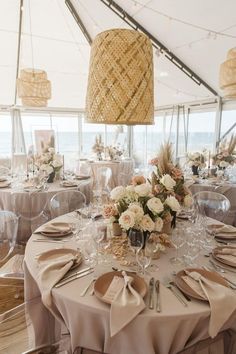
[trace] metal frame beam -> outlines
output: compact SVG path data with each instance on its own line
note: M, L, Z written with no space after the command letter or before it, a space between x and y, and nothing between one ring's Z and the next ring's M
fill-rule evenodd
M90 46L92 42L92 39L90 35L82 21L77 12L75 8L70 0L65 0L65 3L68 8L70 11L76 22L80 28L83 33L89 44Z
M131 27L135 30L142 32L148 36L152 42L153 47L160 50L160 52L164 54L166 58L172 62L175 65L184 73L196 83L196 84L205 86L213 95L218 96L220 95L210 86L195 73L184 63L173 53L162 43L141 25L121 7L113 0L99 0L105 5L125 22Z

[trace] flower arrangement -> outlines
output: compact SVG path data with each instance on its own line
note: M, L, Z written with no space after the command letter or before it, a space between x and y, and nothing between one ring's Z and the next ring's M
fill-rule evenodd
M39 171L43 171L48 175L49 175L54 172L54 173L59 172L62 166L62 162L60 158L55 152L54 148L50 147L48 147L45 151L44 149L45 152L39 155L36 155L34 160L34 164L37 168Z
M123 154L123 153L122 149L118 146L117 147L115 146L108 146L105 148L105 152L109 155L110 160L119 160L120 158Z
M203 150L203 152L196 152L187 154L187 162L190 167L194 166L197 167L203 168L206 167L206 150Z
M102 141L102 137L100 133L95 139L95 143L92 147L92 151L95 153L96 153L98 160L102 160L102 154L104 151L104 145Z
M225 168L229 166L230 165L234 165L234 164L236 161L236 153L235 149L236 145L236 136L234 135L232 135L228 144L226 140L225 140L222 142L219 148L219 152L216 154L212 156L212 160L213 164L218 166L220 168Z

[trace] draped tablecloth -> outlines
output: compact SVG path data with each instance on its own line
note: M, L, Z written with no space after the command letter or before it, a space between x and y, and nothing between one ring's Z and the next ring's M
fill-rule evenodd
M236 184L230 184L228 183L217 186L206 182L207 183L201 183L197 184L197 183L194 184L189 187L192 193L193 194L194 194L201 191L211 191L223 194L224 195L228 198L231 204L231 207L229 212L224 222L225 223L227 224L236 226Z
M14 212L18 215L23 215L22 219L23 220L19 219L19 225L18 229L17 242L25 244L29 237L31 236L32 232L33 223L40 222L40 218L43 218L43 215L39 216L42 210L44 210L46 217L50 219L49 202L50 200L57 192L71 190L79 190L84 193L88 202L90 201L91 185L91 179L87 180L82 180L78 182L78 186L74 187L64 187L60 186L60 182L58 181L48 185L48 190L30 193L25 191L17 191L10 188L0 188L0 209L5 210L9 210ZM44 223L47 221L42 219ZM30 218L31 220L27 220Z
M125 185L130 184L131 179L133 175L134 162L130 159L126 159L128 160L114 161L104 161L106 160L90 162L90 164L94 178L96 179L98 169L102 167L108 167L112 170L112 175L109 184L110 189L112 189L117 186L120 185Z
M175 354L187 345L191 345L203 339L208 337L210 310L209 304L203 301L193 300L185 308L163 284L166 276L170 276L175 267L169 262L169 258L173 256L173 250L168 250L167 254L163 254L159 260L155 261L160 268L153 276L161 281L161 302L162 312L158 313L147 308L111 339L109 325L109 305L102 302L94 296L87 295L81 298L80 293L92 278L92 274L88 276L78 279L52 291L53 302L56 306L61 316L61 323L66 325L71 335L72 351L77 347L82 347L110 354ZM38 266L34 255L55 247L53 244L32 242L36 235L32 235L26 247L25 260L25 295L26 301L41 295L37 285ZM44 306L37 316L32 318L36 332L36 341L38 345L46 341L48 337L52 338L60 324ZM236 314L233 314L224 327L236 329ZM76 244L73 239L63 245L65 247L76 248ZM71 217L65 215L56 219L63 221L71 221ZM208 261L202 256L202 265ZM223 351L214 351L213 354L221 354ZM146 278L147 283L150 278Z

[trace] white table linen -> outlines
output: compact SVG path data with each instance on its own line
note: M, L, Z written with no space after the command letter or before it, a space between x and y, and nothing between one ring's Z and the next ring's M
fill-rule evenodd
M175 354L187 345L193 344L209 336L208 332L210 315L210 308L208 302L192 300L187 307L183 306L163 284L160 285L162 312L158 313L147 308L136 317L115 336L111 338L110 331L110 305L102 302L94 296L89 296L80 297L80 293L94 276L90 275L71 282L64 286L52 289L52 299L71 335L72 349L82 347L113 354L127 353L132 354L152 354L156 353L167 354ZM37 284L38 267L34 257L38 253L56 247L52 244L32 242L36 235L32 235L27 245L25 256L25 265L26 273L25 277L26 295L26 300L30 300L33 296L40 295ZM37 345L44 338L48 336L49 328L52 336L56 327L53 316L48 311L40 312L41 319L37 318L38 324L38 332ZM168 260L173 256L173 250L168 250L166 255L162 255L160 260L156 261L159 267L159 271L154 276L159 279L162 284L166 275L170 275L175 268ZM236 314L234 313L223 328L236 328ZM66 243L66 247L77 247L73 239ZM65 216L57 218L62 221L71 221L71 217ZM44 325L49 317L51 322L51 327ZM207 262L206 258L202 257L202 263Z

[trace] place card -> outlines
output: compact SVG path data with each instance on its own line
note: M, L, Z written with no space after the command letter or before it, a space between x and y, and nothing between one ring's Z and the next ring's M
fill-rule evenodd
M124 286L124 277L114 276L106 292L103 297L104 300L111 302L113 301L117 293L119 293Z

